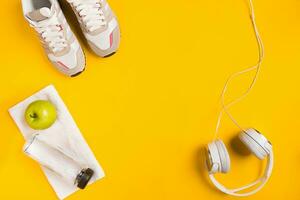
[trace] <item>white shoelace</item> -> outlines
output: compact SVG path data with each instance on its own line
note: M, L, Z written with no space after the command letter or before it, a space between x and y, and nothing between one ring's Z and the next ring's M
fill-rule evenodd
M68 0L69 3L73 5L76 10L81 18L86 28L91 32L96 30L101 27L106 25L106 23L101 3L104 0Z
M46 20L44 20L35 24L31 24L31 25L41 36L48 45L51 50L55 53L60 51L67 47L67 41L65 37L61 27L61 23L58 20L57 16L54 14L53 16Z

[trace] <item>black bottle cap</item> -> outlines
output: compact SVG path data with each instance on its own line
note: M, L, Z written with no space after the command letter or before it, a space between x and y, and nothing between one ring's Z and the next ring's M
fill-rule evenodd
M92 177L94 173L94 171L92 169L88 168L87 169L83 169L77 176L76 178L77 186L78 188L83 189L85 188Z

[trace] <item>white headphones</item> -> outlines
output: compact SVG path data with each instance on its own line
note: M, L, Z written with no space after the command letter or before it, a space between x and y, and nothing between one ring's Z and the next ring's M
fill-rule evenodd
M216 180L214 176L215 173L225 173L229 172L230 168L230 158L227 150L222 140L215 140L207 145L207 165L209 173L209 177L213 184L221 191L227 194L235 196L248 196L253 194L257 192L265 185L269 178L271 174L273 166L273 157L272 144L260 133L254 129L249 129L244 132L240 133L239 138L246 146L258 159L262 160L267 157L268 159L267 165L264 173L262 177L251 183L245 186L235 189L228 189ZM246 193L238 193L244 190L252 187L257 185L256 189Z
M216 127L215 136L213 142L209 143L207 149L207 162L206 162L209 173L209 177L213 184L221 191L227 194L235 196L248 196L253 194L259 191L266 183L270 177L273 167L273 157L272 144L260 133L254 129L250 129L246 130L242 128L239 124L234 118L229 111L229 108L244 98L250 92L254 85L258 76L260 69L264 56L264 47L256 25L254 12L252 0L249 0L250 10L250 16L257 42L259 51L259 59L256 65L253 66L241 71L232 74L227 81L223 89L221 97L222 108L219 114ZM234 124L242 130L239 136L240 139L246 146L255 156L261 160L267 158L268 160L266 168L264 173L262 177L251 183L242 187L235 189L228 189L216 180L214 176L215 173L227 173L230 169L230 158L227 150L222 140L217 139L223 113L224 113L231 119ZM255 70L256 73L251 84L244 94L243 94L227 104L225 102L225 95L227 91L229 83L236 77L249 72ZM245 189L249 189L256 186L252 191L242 193Z

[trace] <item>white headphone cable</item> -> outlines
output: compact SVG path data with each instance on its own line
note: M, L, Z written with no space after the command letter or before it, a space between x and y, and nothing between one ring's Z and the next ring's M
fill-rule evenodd
M255 34L259 52L259 59L256 65L253 66L238 72L233 73L227 80L222 91L221 96L221 100L222 108L218 116L217 123L215 131L214 138L215 140L218 136L218 134L221 122L222 117L224 112L238 128L245 132L245 129L240 126L239 124L231 114L229 111L229 108L237 103L247 96L250 92L254 86L258 77L263 59L264 57L264 46L261 38L256 24L255 17L254 9L252 0L249 0L250 12L250 18L252 23L253 29ZM256 72L254 77L250 85L247 90L243 94L232 101L226 105L225 102L225 97L228 87L229 83L236 77L252 71L256 69Z
M218 182L214 176L214 174L209 174L209 178L218 189L227 194L235 196L243 197L252 195L261 190L267 182L270 177L273 167L273 151L271 151L268 158L267 166L264 173L263 177L262 177L255 181L247 185L243 186L239 188L233 189L229 189L225 187L225 186ZM257 186L254 190L244 193L239 193L242 191L246 189L248 189L254 186L257 185ZM260 185L258 185L256 184L260 183Z

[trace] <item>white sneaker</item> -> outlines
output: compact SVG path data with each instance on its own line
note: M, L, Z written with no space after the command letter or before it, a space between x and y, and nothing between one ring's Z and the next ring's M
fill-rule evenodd
M49 59L58 70L66 75L71 76L75 76L81 73L85 68L85 57L83 52L77 39L71 30L64 16L57 0L22 0L23 12L26 19L30 24L37 32L46 53Z
M76 15L79 22L82 30L90 46L94 52L98 55L102 57L106 57L111 55L115 53L119 47L120 39L120 31L117 19L111 9L106 0L67 0L71 6Z

